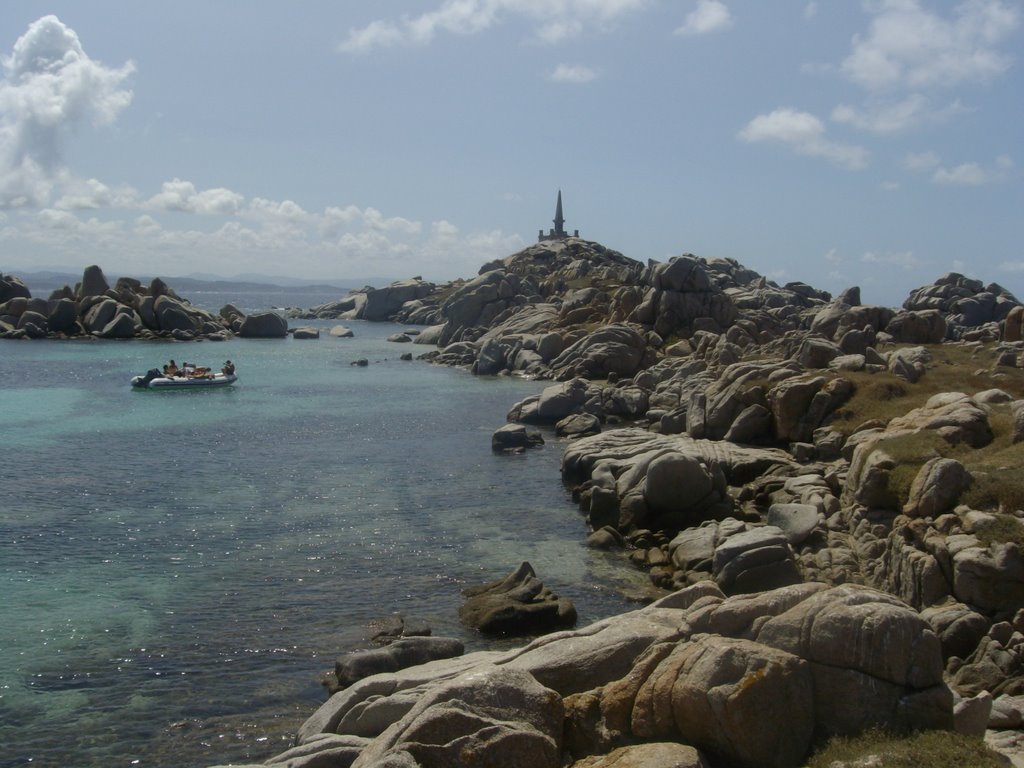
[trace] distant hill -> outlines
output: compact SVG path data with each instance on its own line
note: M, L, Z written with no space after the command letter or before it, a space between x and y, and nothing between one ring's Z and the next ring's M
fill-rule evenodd
M292 278L267 276L255 274L247 274L228 279L213 275L197 275L177 277L160 276L174 291L184 294L207 291L216 292L261 293L278 289L285 289L292 293L346 293L353 289L370 285L381 287L392 281L385 278L349 279L315 284ZM74 286L81 278L81 273L44 271L14 271L10 272L24 281L35 296L68 285ZM152 280L152 276L136 277L145 284ZM107 275L112 285L117 276Z

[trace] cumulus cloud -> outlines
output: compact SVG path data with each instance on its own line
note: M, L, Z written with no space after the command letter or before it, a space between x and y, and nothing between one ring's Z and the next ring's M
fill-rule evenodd
M597 76L596 71L588 67L581 65L577 65L559 64L548 78L555 82L579 84L587 83L593 81Z
M733 26L734 21L728 7L719 0L699 0L696 8L688 14L683 24L675 30L675 35L686 36L696 36L726 30Z
M779 108L768 114L756 116L738 134L740 139L749 143L767 141L786 145L798 154L821 157L840 167L859 171L867 165L868 153L863 147L830 140L825 137L825 127L821 120L812 114L788 108Z
M863 109L844 104L839 105L832 110L831 118L834 122L848 124L859 129L879 134L893 134L903 132L923 124L942 122L957 114L969 111L957 100L941 108L932 108L929 99L921 94L912 94L906 98L894 101L881 101L873 102Z
M403 45L428 45L440 34L467 35L476 34L515 19L522 19L533 25L533 37L538 42L552 44L577 36L589 28L603 29L623 16L643 9L651 0L445 0L437 9L415 16L403 16L397 20L377 19L361 28L350 30L338 47L339 52L364 55L375 49Z
M62 164L63 146L67 137L77 126L89 121L97 125L110 124L131 101L133 92L123 86L135 67L130 61L119 68L107 67L87 56L76 33L52 14L34 22L16 42L11 55L2 57L4 78L0 83L0 207L42 206L47 202Z
M133 208L139 205L138 193L130 187L113 188L95 179L84 180L71 177L63 178L60 184L62 193L53 206L59 210L75 210L121 208Z
M147 201L145 207L155 210L173 211L199 214L224 216L237 214L244 200L242 195L223 188L216 188L202 191L198 191L193 183L175 178L173 181L163 183L162 190Z
M1014 166L1012 159L1004 155L996 158L994 166L986 168L975 162L964 163L951 168L942 167L936 168L932 176L933 183L941 185L964 186L978 186L1002 182L1007 179Z
M866 6L874 15L867 34L854 36L851 52L841 65L842 72L852 81L868 89L947 87L967 82L985 81L1006 71L1012 61L1012 56L998 47L1019 24L1019 9L1000 0L969 0L954 7L950 18L946 18L922 6L919 0L882 0Z

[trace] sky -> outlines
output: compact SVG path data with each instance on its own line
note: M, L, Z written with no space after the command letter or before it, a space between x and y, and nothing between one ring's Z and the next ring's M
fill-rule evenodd
M11 1L0 4L0 271L70 270L98 263L109 276L266 275L318 280L469 279L483 264L526 247L551 225L557 191L561 189L567 229L644 262L684 254L731 258L778 282L801 281L835 294L857 284L866 303L899 305L910 291L952 271L1002 285L1024 300L1024 76L1018 51L1024 50L1024 0L843 0L347 0L138 2L134 0Z

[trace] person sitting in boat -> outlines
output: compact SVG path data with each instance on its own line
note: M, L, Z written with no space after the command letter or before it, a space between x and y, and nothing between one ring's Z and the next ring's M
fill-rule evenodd
M163 370L166 377L173 377L178 375L179 371L177 365L172 358L167 365L165 365Z
M222 369L222 373L226 375L233 375L235 371L235 367L231 360L227 360Z
M184 376L187 378L191 378L195 373L195 363L183 362L182 368Z
M199 366L195 366L193 376L195 378L213 378L212 373L209 367Z

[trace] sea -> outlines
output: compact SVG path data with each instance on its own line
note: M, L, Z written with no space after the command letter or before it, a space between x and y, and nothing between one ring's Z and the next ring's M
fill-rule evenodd
M526 560L553 591L574 601L581 625L636 607L625 595L640 588L644 579L617 555L585 548L586 526L559 475L563 444L548 430L545 445L520 455L494 455L489 442L512 404L543 389L544 382L473 376L464 370L399 359L404 352L420 355L431 347L387 342L396 325L346 321L356 336L345 340L326 334L338 321L292 321L322 328L321 339L233 339L225 342L0 340L0 691L0 767L198 766L262 761L290 747L298 727L327 697L320 680L339 654L367 646L373 629L396 614L430 624L435 635L459 637L470 650L511 646L482 637L458 623L462 589L501 578ZM131 390L128 379L172 358L218 368L228 358L236 364L239 382L229 389L194 391ZM265 294L194 294L188 299L213 310L230 302L247 312L319 304L339 297L269 291Z

